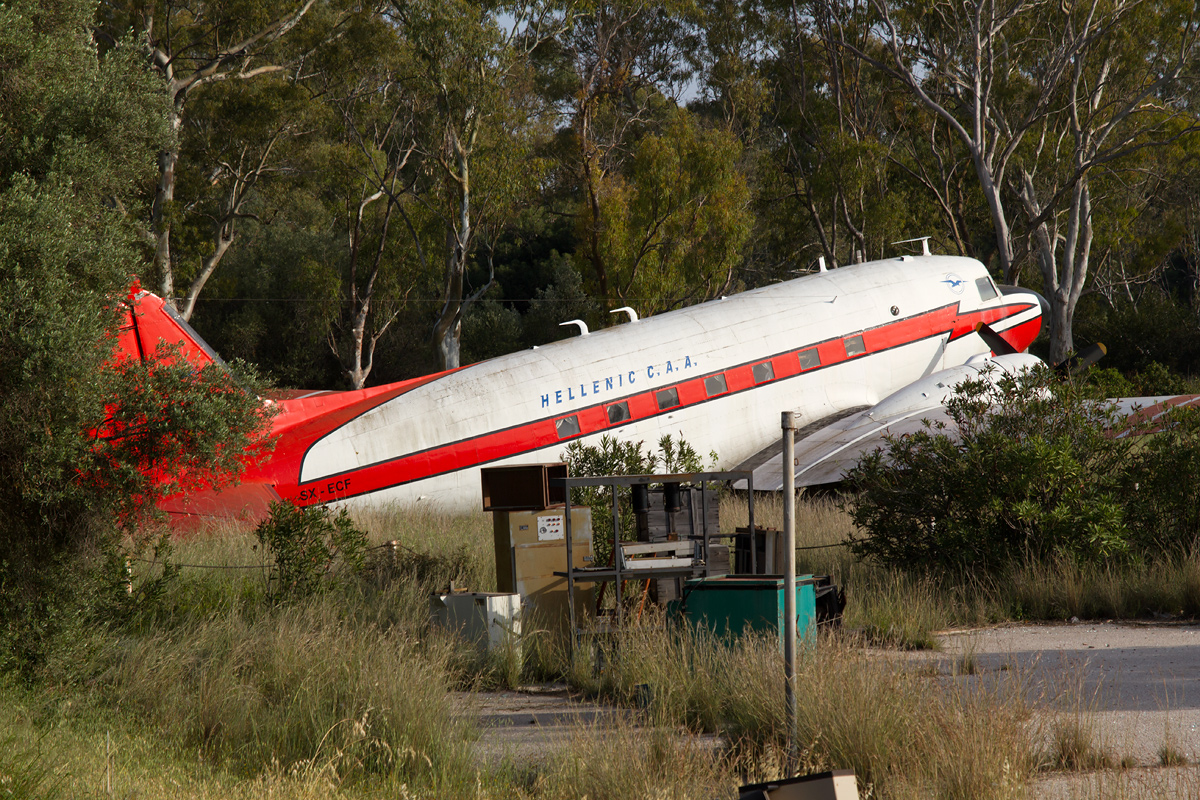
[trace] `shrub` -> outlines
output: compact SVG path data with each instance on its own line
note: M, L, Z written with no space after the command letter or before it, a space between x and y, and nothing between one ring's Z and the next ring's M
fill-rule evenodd
M1150 553L1170 549L1193 554L1200 541L1200 416L1200 410L1189 408L1173 408L1164 415L1160 430L1141 439L1132 454L1123 478L1126 521L1134 541L1144 551Z
M335 514L326 507L299 508L289 503L272 503L269 517L256 528L257 537L274 561L269 594L277 599L306 597L337 584L340 579L358 573L363 567L367 550L366 534L355 526L344 509Z
M698 472L703 469L702 459L686 441L666 435L659 440L659 455L644 450L645 442L620 441L610 435L603 435L598 445L585 445L578 441L570 443L561 457L566 461L573 476L611 476L652 474L661 466L668 473ZM593 542L598 563L605 563L611 555L612 530L611 497L607 487L581 487L574 490L572 504L586 505L592 509ZM620 490L619 505L622 541L632 541L636 536L630 489ZM715 462L717 454L711 452L710 457Z
M863 457L847 476L861 490L846 502L857 526L865 533L850 544L855 553L890 566L920 570L995 569L1023 558L1063 555L1089 562L1127 553L1130 545L1122 493L1124 472L1129 463L1133 440L1107 434L1121 421L1111 404L1088 400L1078 383L1059 381L1049 368L1001 378L994 386L989 380L965 381L947 405L951 423L930 423L912 436L887 438L885 448Z

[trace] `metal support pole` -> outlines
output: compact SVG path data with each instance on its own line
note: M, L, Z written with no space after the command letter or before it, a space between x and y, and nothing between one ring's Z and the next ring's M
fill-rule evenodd
M617 482L611 482L610 486L612 501L613 548L613 560L615 568L615 595L616 607L614 619L616 627L620 627L622 620L622 603L623 599L622 584L622 557L621 548L618 486Z
M783 411L781 421L783 440L783 470L785 549L784 556L784 617L785 705L788 734L787 777L792 776L796 770L798 746L796 695L796 666L797 632L795 539L794 433L795 429L794 413Z
M577 636L575 590L573 555L573 533L571 523L571 503L572 487L564 485L564 533L566 548L566 560L570 647L572 658L576 654ZM514 569L514 589L517 588L515 584L515 566Z

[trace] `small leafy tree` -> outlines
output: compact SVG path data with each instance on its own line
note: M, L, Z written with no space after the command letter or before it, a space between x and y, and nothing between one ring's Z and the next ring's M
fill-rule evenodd
M989 380L965 381L947 405L950 423L930 423L913 435L887 438L885 447L863 457L847 476L860 490L845 502L862 534L851 543L855 553L890 566L916 570L994 569L1023 558L1061 555L1093 561L1128 553L1131 543L1121 491L1134 440L1108 434L1122 422L1112 403L1088 400L1080 384L1060 382L1048 368L1002 378L995 386Z
M1123 477L1123 492L1126 520L1134 544L1149 556L1166 551L1195 555L1200 545L1200 410L1189 407L1170 409L1156 426L1158 430L1136 442L1129 465Z
M289 502L272 503L269 517L256 527L256 536L274 562L269 582L269 594L276 600L300 599L337 587L363 569L367 551L366 534L356 527L344 508L335 513L323 506L297 507Z

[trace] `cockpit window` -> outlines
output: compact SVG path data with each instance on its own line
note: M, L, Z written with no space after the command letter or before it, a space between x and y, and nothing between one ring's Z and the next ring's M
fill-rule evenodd
M997 297L998 294L989 276L976 279L975 284L980 295L981 301L986 302Z

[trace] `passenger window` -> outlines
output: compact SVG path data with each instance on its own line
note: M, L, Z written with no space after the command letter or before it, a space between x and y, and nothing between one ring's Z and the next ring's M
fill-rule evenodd
M763 362L753 366L754 383L759 384L772 380L775 376L771 362Z
M563 439L580 434L580 427L577 416L574 415L569 417L560 419L555 422L558 438Z
M664 410L668 408L679 406L678 389L673 387L656 392L656 397L657 403L660 410Z
M865 347L862 334L856 336L850 337L844 340L844 346L847 357L853 357L865 353Z
M728 390L726 379L723 373L719 373L705 378L705 385L706 395L709 397L724 393Z
M799 353L799 365L801 370L806 370L811 369L820 365L820 359L819 354L816 348L810 348Z
M607 414L610 425L625 421L630 420L630 414L627 402L621 402L607 406Z
M980 295L981 301L985 302L999 296L989 276L976 279L975 284Z

